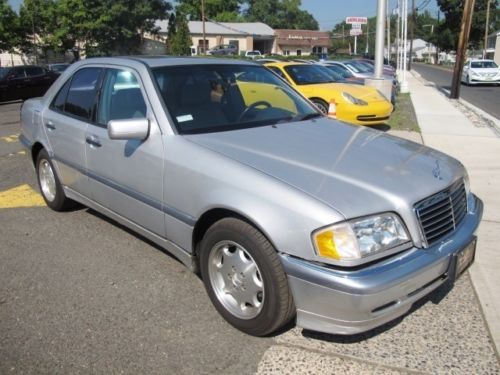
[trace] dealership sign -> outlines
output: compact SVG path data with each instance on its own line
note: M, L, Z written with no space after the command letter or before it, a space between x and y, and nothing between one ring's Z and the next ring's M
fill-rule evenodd
M368 20L367 17L347 17L346 19L346 23L349 24L367 24Z
M350 31L350 35L353 36L363 35L362 34L362 30L360 29L351 29Z

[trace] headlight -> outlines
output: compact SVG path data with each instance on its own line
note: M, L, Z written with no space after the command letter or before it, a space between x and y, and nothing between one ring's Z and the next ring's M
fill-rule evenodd
M357 98L346 92L343 92L342 95L344 98L345 99L353 104L358 105L366 105L369 104L365 101L361 99Z
M479 74L474 71L471 70L469 71L471 76L479 76Z
M314 232L312 236L315 249L319 256L333 260L344 261L350 262L363 259L378 253L397 247L410 241L409 235L400 219L396 214L390 213L386 213L378 215L372 216L336 224L329 227L320 229Z

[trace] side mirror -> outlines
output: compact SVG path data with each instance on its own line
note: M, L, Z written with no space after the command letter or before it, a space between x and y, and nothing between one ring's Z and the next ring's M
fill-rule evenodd
M149 134L149 120L145 118L140 118L136 119L114 120L109 121L107 127L108 135L110 139L119 140L143 140L147 138Z

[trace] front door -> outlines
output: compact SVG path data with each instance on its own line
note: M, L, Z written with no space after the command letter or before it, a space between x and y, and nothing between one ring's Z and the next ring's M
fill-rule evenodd
M107 69L103 79L95 124L89 124L86 136L87 142L86 149L88 173L92 199L107 208L158 235L165 236L165 229L162 198L163 198L163 150L161 134L145 95L139 77L134 70L123 69ZM107 125L110 120L120 120L146 117L150 122L149 136L144 140L115 140L108 138Z
M16 100L25 98L27 93L27 82L28 80L26 76L24 67L16 67L12 69L7 78L6 100Z

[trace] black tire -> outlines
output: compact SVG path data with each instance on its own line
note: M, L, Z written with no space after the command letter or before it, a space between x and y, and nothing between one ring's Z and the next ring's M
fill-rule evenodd
M318 109L324 114L327 115L329 110L329 108L328 104L324 101L320 99L314 98L315 99L311 99L311 102L315 104Z
M212 302L224 319L236 328L248 334L255 336L266 336L287 324L295 315L296 311L288 284L287 278L275 249L261 232L254 227L242 220L235 218L225 218L212 225L205 234L202 240L200 248L200 268L205 287ZM228 310L218 298L210 280L209 265L210 253L217 250L215 245L224 241L230 241L241 245L251 257L257 266L263 283L264 295L260 312L254 317L250 319L242 319Z
M60 182L53 164L46 150L42 149L37 155L36 164L37 181L38 181L40 191L43 198L48 207L55 211L65 211L76 206L76 202L73 201L66 197L64 191ZM55 196L51 199L47 194L42 186L40 171L42 164L45 164L49 166L53 174L55 181Z

